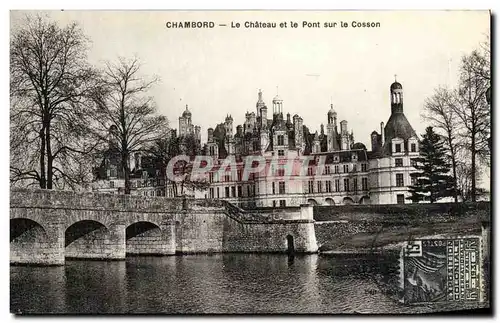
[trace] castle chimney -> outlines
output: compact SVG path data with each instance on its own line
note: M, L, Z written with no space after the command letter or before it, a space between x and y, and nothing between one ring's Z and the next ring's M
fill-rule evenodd
M263 127L267 126L267 108L268 107L264 106L260 108L261 120L261 126Z
M213 137L214 129L212 128L208 128L207 133L208 131L208 137L207 141L209 142L213 142Z
M385 142L384 126L384 122L382 122L380 123L381 135L381 146L383 146Z

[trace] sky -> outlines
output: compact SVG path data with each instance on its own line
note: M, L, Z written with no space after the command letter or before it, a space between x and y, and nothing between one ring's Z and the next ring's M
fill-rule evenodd
M338 121L347 120L349 130L353 129L355 141L363 142L369 149L370 133L374 130L380 131L380 122L387 122L390 115L389 87L396 75L404 90L404 113L418 134L423 133L426 125L421 118L422 105L439 85L456 86L460 58L478 47L489 35L490 14L486 11L244 11L49 11L43 13L64 25L73 21L78 22L92 42L88 55L90 63L100 66L119 57L138 57L142 63L141 74L145 77L157 76L160 80L150 92L156 102L159 113L167 116L173 128L178 128L178 119L187 104L193 115L193 123L202 127L202 140L206 139L206 130L223 121L227 114L233 115L235 126L244 122L244 113L256 111L257 92L261 88L268 110L272 112L272 99L278 92L283 101L283 112L302 116L305 124L313 131L320 129L320 123L327 123L327 112L332 102L338 115ZM167 21L213 21L217 26L210 29L178 29L166 28ZM230 24L238 22L242 25L247 21L286 23L288 28L265 29L231 28ZM380 22L380 28L339 28L340 22ZM315 22L337 22L337 28L302 28L302 21ZM11 27L13 31L21 22L27 11L11 11ZM290 28L290 21L298 22L298 28ZM224 28L217 24L228 24Z

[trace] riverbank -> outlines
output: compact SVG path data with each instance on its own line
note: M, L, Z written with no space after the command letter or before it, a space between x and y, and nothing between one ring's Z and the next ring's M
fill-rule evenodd
M405 206L406 207L390 206L384 208L375 206L365 207L331 208L315 209L315 232L320 254L361 254L372 253L382 250L391 250L399 249L404 242L416 238L452 238L461 236L482 235L482 223L489 222L490 216L489 204L480 203L479 207L465 206L451 206L447 204L441 206L431 205Z

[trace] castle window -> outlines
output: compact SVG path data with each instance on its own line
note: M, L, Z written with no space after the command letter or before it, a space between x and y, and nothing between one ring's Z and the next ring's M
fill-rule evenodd
M356 192L358 189L358 185L357 178L354 178L353 181L353 190Z
M339 192L340 190L340 180L336 179L335 182L335 192Z
M280 200L279 202L279 206L282 207L286 207L286 200Z
M110 188L114 188L114 181L110 181L109 184L110 184Z
M339 162L339 156L338 155L334 155L333 159L335 163L336 162Z
M416 145L417 144L413 143L411 145L411 152L416 152Z
M403 174L399 173L397 174L396 175L396 186L399 187L403 187L404 185L404 183Z
M275 192L275 182L272 182L272 193L274 196Z
M220 198L220 191L218 186L217 189L217 198Z
M251 190L250 186L247 186L247 196L251 196Z
M225 197L228 198L230 197L230 192L229 187L225 187Z
M314 181L308 181L308 192L310 193L314 193Z
M278 169L277 172L277 176L280 177L284 177L285 174L285 170L281 168L282 169Z
M111 167L109 171L109 177L117 177L117 171L116 167Z
M395 167L402 167L403 165L403 159L401 158L396 158L395 161Z
M276 200L271 201L273 202L273 207L276 207L277 205L277 204Z
M337 164L335 167L334 165L334 170L335 174L338 174L339 172L339 167Z
M278 141L277 145L283 146L284 144L284 136L282 135L278 135L277 137L277 141Z
M367 170L367 164L366 163L362 163L361 166L361 170L362 172L366 172Z
M331 188L331 181L327 180L328 181L325 181L326 192L330 193L332 191Z
M313 176L313 168L312 167L308 167L307 176Z
M322 191L322 182L320 181L317 182L318 193L321 193Z
M364 177L363 179L362 177L362 190L364 191L368 190L368 178Z
M285 194L285 182L283 181L284 182L279 182L279 194Z
M278 150L278 156L284 156L285 155L284 150Z
M209 173L209 182L212 183L213 183L214 179L214 173Z
M230 182L231 180L230 174L226 174L224 177L224 181L226 182Z
M238 186L238 197L241 197L242 195L242 186Z
M349 184L349 179L345 178L347 179L344 179L344 191L350 192L348 191L350 191Z
M232 195L230 196L235 197L236 197L236 188L237 187L233 186L232 185L231 190Z
M401 151L401 144L395 144L395 151L396 153L400 153Z
M397 197L397 204L405 204L405 201L404 203L405 199L404 194L398 194Z
M214 198L214 188L210 188L209 192L209 196L210 198Z
M348 173L349 171L349 165L343 165L343 169L344 173Z
M325 168L325 174L328 174L326 175L330 174L330 165L326 165Z
M353 166L353 172L356 172L357 170L357 166L355 163Z
M237 175L238 181L242 181L243 170L242 169L238 169L237 171Z

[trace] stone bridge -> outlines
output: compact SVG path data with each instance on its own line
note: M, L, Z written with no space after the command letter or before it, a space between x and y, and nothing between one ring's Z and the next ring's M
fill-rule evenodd
M125 260L126 255L168 255L190 253L235 252L297 252L310 253L317 252L312 206L291 207L247 212L225 201L215 200L150 197L43 190L13 189L10 194L10 263L19 264L63 265L66 258L101 259Z

